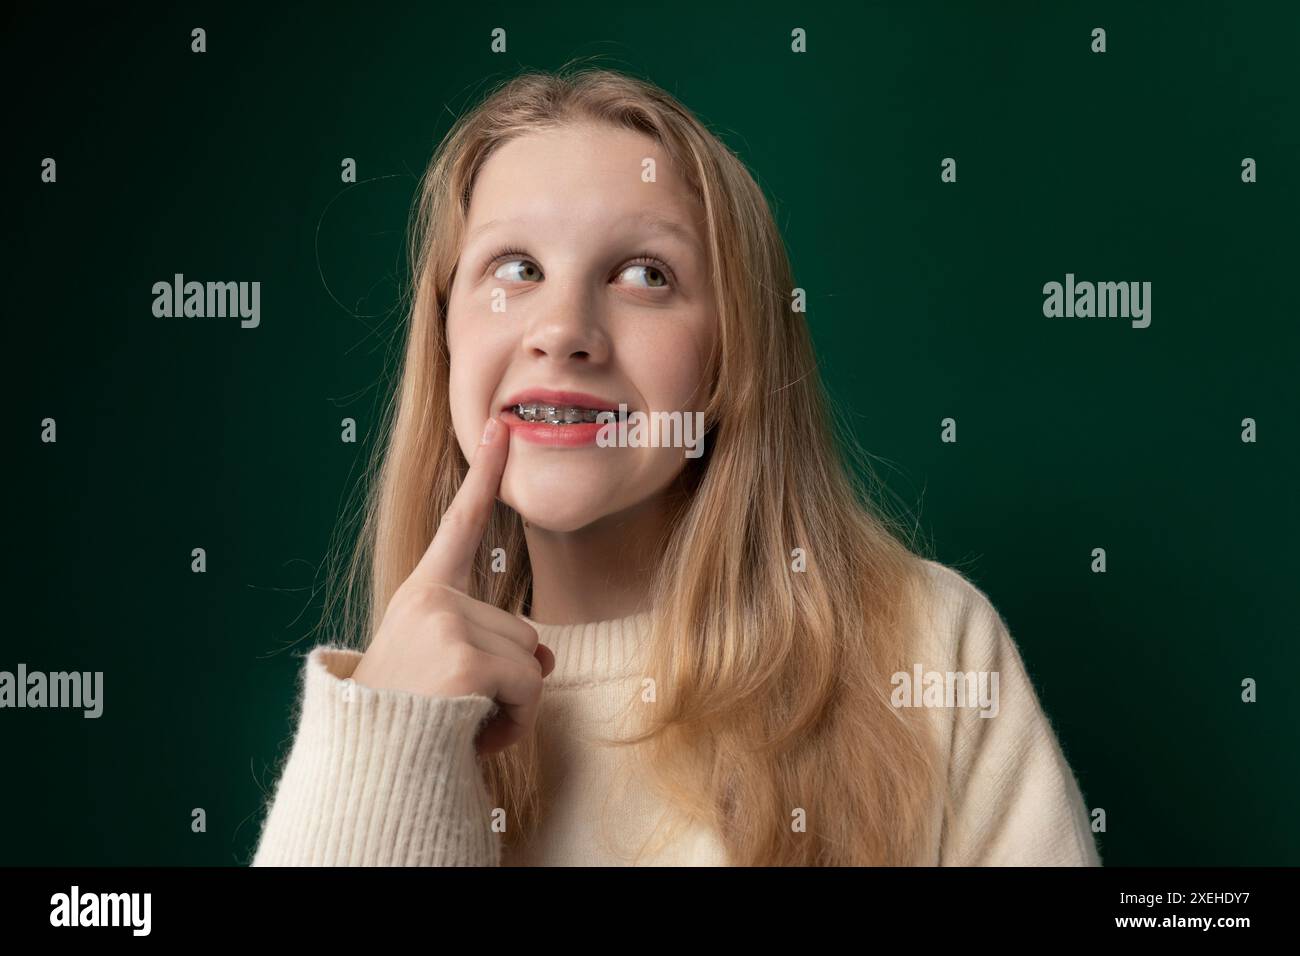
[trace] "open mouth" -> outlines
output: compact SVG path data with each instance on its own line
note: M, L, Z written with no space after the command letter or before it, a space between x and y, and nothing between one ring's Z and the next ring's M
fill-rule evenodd
M608 412L618 418L620 412L616 409L551 404L542 402L527 402L511 405L508 410L512 412L522 421L555 425L595 424L599 415Z

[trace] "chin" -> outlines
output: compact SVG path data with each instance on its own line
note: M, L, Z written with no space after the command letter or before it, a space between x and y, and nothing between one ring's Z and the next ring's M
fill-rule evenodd
M592 524L605 516L604 512L581 506L565 507L555 507L553 503L537 500L536 496L525 496L529 499L521 504L513 496L503 495L502 500L520 515L529 526L557 533L569 533L578 531Z
M509 466L501 484L500 500L518 513L529 525L555 532L571 532L579 530L605 517L610 511L608 505L617 489L595 487L586 482L574 481L572 476L546 474L544 470L523 473L517 477L509 474Z

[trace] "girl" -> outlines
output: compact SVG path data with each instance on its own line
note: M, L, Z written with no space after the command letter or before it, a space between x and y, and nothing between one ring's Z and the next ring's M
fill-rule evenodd
M414 286L404 364L343 612L347 633L365 635L359 649L323 644L306 657L297 733L268 812L253 865L605 865L1098 864L1080 791L997 610L960 573L912 553L874 510L840 457L784 249L763 194L738 159L664 90L607 70L518 76L457 122L437 151L422 182L411 246ZM679 430L619 430L638 414ZM684 426L699 419L705 431L691 451Z

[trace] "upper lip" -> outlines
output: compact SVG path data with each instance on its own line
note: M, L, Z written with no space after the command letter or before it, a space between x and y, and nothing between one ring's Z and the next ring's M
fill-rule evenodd
M526 388L511 395L502 407L503 412L516 405L534 403L555 406L560 408L571 407L601 410L617 410L619 403L606 398L582 392L536 388Z

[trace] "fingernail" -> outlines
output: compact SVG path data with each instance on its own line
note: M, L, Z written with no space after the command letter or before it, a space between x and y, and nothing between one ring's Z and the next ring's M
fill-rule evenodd
M495 433L498 424L496 417L492 417L487 420L482 438L480 444L488 444L492 439Z

